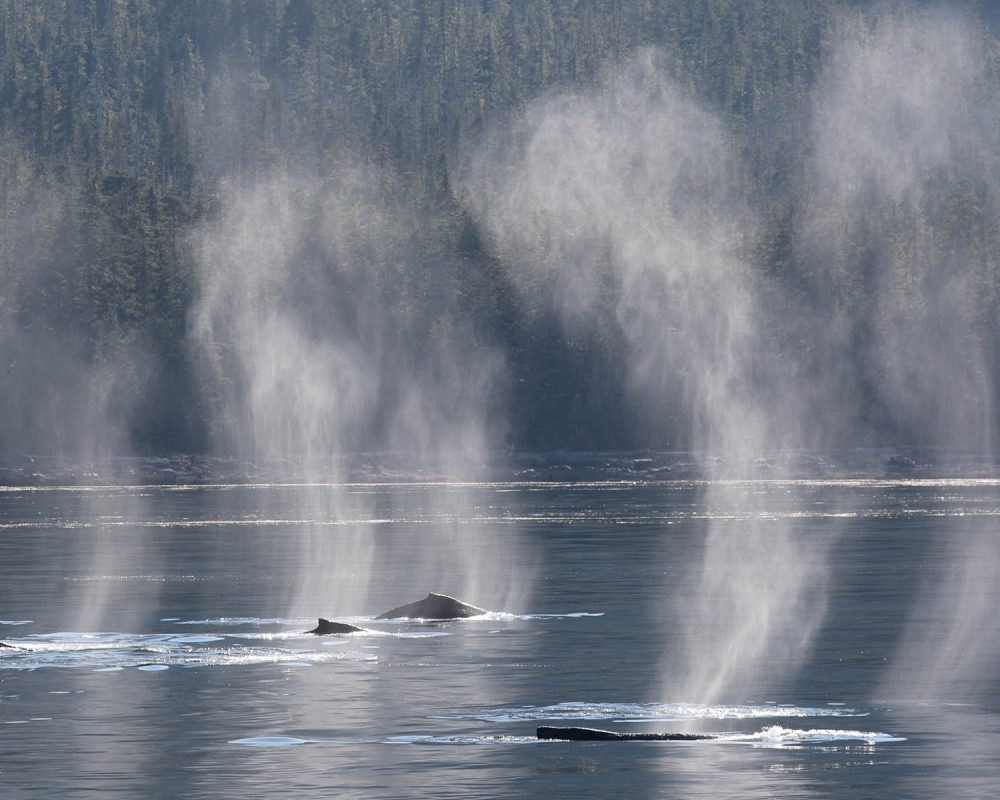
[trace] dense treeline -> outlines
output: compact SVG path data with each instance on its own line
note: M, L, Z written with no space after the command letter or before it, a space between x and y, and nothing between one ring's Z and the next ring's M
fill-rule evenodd
M836 293L844 307L862 307L872 297L863 273L820 282L797 200L808 183L812 91L829 52L833 20L858 10L845 0L636 0L524 2L517 0L361 0L344 4L315 0L0 0L0 383L1 447L72 447L59 433L80 424L60 399L67 391L98 398L102 414L128 414L128 448L200 451L206 447L205 390L186 340L196 284L191 232L218 213L223 189L280 172L322 177L348 158L392 173L393 203L405 202L427 216L413 243L423 268L405 277L412 304L435 308L428 295L446 285L461 293L480 333L503 349L510 367L511 443L524 448L665 446L683 444L678 425L651 426L631 421L614 331L598 336L567 332L542 304L519 298L479 224L458 201L453 181L462 149L544 94L583 90L642 47L659 47L675 82L723 119L740 153L742 190L763 220L745 250L763 278L782 287L781 301L809 305L817 292ZM988 217L987 170L937 175L941 191L923 202L922 215L944 218L949 243L970 252L978 268L968 290L983 331L1000 324L996 274L1000 243ZM889 208L880 204L870 217L844 219L839 250L863 249ZM913 430L876 422L887 435L907 437ZM914 246L948 247L931 236ZM865 324L878 325L878 308L870 309ZM873 391L867 375L858 391ZM435 335L430 318L422 335Z

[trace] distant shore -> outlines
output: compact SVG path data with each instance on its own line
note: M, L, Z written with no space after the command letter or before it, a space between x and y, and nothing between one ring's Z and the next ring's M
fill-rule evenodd
M728 479L734 480L963 478L968 479L1000 478L1000 457L928 448L860 448L819 453L814 451L779 452L746 460L709 458L697 453L675 451L494 453L487 459L474 459L467 456L422 458L400 453L358 453L311 463L295 461L255 461L205 455L119 456L88 460L60 456L20 454L0 455L0 487L26 487L133 485L188 485L284 483L511 482L647 482Z

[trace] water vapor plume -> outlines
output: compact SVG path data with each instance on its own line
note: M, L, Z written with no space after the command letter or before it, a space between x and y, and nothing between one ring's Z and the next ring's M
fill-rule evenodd
M852 436L867 427L874 440L992 451L996 405L991 377L997 365L995 324L988 317L997 293L996 266L988 259L996 240L997 197L993 187L1000 170L1000 129L997 124L997 75L989 68L988 43L968 19L943 10L919 11L907 6L883 5L866 14L860 12L840 19L830 60L815 89L813 178L803 193L808 208L804 249L817 268L813 274L828 308L820 313L834 357L825 365L842 380L828 384L828 394L839 405L854 409Z
M841 18L830 61L816 89L814 161L809 199L808 248L813 259L829 266L824 279L841 374L846 361L854 365L854 379L839 388L838 403L855 406L858 428L865 424L877 439L987 454L995 449L997 329L989 309L995 309L1000 273L988 254L996 252L1000 211L1000 82L995 63L996 44L971 19L952 11L920 9L896 3ZM1000 671L1000 646L991 584L1000 576L993 528L982 524L957 524L946 543L926 543L942 570L929 570L895 666L882 689L886 696L969 697L990 687Z
M786 524L760 518L750 485L736 481L754 470L758 458L800 442L804 390L797 388L795 360L769 339L759 302L762 276L754 273L746 257L755 222L742 196L741 164L720 118L676 86L656 51L646 51L610 74L596 89L542 97L507 128L488 132L465 166L462 183L463 197L481 221L491 244L527 301L543 297L568 329L613 329L620 332L636 411L662 427L679 408L678 444L699 451L711 480L705 495L710 517L702 566L676 589L667 684L674 698L710 703L765 680L767 660L793 667L805 653L823 611L821 562ZM721 510L735 506L746 512L744 522L731 522Z
M0 350L3 354L0 396L0 452L58 455L88 461L123 452L128 446L128 417L141 391L141 345L119 330L86 330L74 307L89 290L88 280L95 277L95 266L77 256L84 248L79 239L79 207L83 202L81 190L70 174L63 181L45 173L26 149L10 138L0 143L0 188L4 217L0 222ZM83 343L91 337L98 341L92 351Z
M106 293L106 270L114 268L96 256L93 246L95 210L87 207L96 191L69 169L57 176L46 170L17 139L8 136L0 141L0 453L25 474L25 480L49 479L63 469L73 480L116 479L113 457L130 453L132 428L153 373L148 344L140 332L141 322L113 308ZM99 524L71 544L89 575L114 575L120 564L113 542L114 533L100 524L108 510L99 498L87 494L88 509ZM92 627L109 615L107 585L96 581L67 587L79 595L66 598L67 626ZM127 624L128 610L115 609L116 622ZM133 508L141 509L143 502L136 497Z
M233 183L223 197L218 220L202 229L197 241L200 288L192 325L194 340L212 386L218 448L268 465L276 480L331 483L328 492L310 495L307 518L336 525L306 526L302 544L288 543L299 555L303 580L291 602L292 613L360 613L370 609L365 601L377 571L378 549L373 525L358 523L376 512L344 484L361 451L403 458L404 474L468 481L479 479L502 426L503 361L474 331L454 287L458 265L423 245L429 222L402 201L391 175L358 163L341 163L322 180L276 173L264 179ZM491 565L492 553L470 551L465 533L457 523L453 529L429 531L427 543L414 542L409 567L426 576L429 589L471 596L485 606L502 588L508 553ZM442 539L448 539L447 558L436 558Z

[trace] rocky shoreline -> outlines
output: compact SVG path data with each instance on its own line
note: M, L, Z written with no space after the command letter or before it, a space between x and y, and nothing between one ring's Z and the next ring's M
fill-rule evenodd
M707 479L711 476L748 479L895 478L1000 478L1000 458L917 447L900 449L855 449L825 453L785 452L745 461L704 458L695 453L655 451L624 453L564 452L494 454L487 463L462 457L432 461L394 453L362 453L310 464L287 461L254 462L213 456L183 454L168 456L123 456L87 461L64 457L21 454L0 456L0 487L34 487L130 485L192 485L286 483L367 483L492 481L537 482L648 482Z

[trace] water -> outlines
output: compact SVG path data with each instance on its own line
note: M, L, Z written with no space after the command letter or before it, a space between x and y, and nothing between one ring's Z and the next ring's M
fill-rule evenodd
M667 796L700 797L993 797L1000 772L1000 684L993 645L962 654L960 680L930 667L948 641L948 606L927 601L957 591L947 580L965 542L994 536L1000 516L1000 487L995 481L770 481L754 484L757 517L793 524L829 560L828 613L808 662L792 670L776 656L754 692L705 708L691 698L663 696L664 670L684 661L672 615L710 523L698 483L600 484L356 485L343 493L363 514L351 522L369 529L376 566L366 611L346 619L373 632L323 640L302 634L316 619L283 617L301 574L295 544L324 520L301 518L317 485L0 490L0 639L25 649L0 652L0 780L5 798L326 796L330 797ZM534 568L510 574L512 605L482 618L442 623L376 623L374 614L435 590L410 568L414 543L427 542L430 557L449 563L448 537L429 536L436 526L453 526L491 546L521 541ZM540 743L532 737L538 724L715 733L719 742ZM712 512L737 533L746 511L722 508ZM1000 587L987 581L978 590L982 604L1000 606ZM94 607L101 610L94 627L77 625ZM460 492L466 512L443 515ZM337 616L337 609L321 608L313 616ZM328 530L335 537L349 513Z

